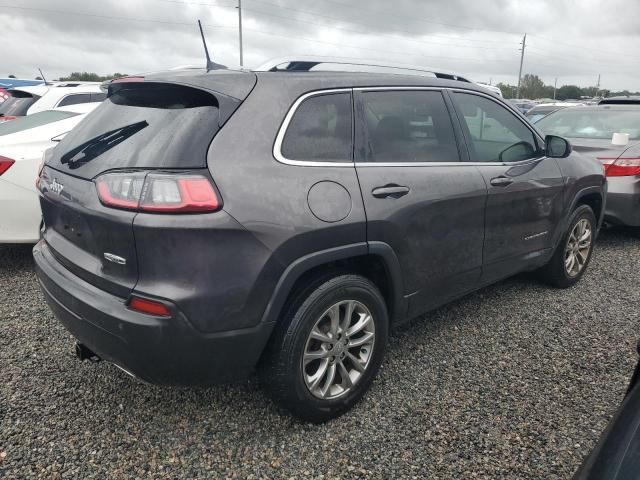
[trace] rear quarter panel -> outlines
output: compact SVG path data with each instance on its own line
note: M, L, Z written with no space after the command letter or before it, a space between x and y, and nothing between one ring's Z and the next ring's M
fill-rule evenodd
M556 160L565 182L564 195L565 217L565 223L580 199L586 195L596 193L601 195L603 202L605 201L606 187L606 177L605 179L602 165L596 160L590 158L577 152L573 151L567 158L560 158ZM559 241L566 229L557 229L555 244ZM602 219L598 217L598 222Z
M265 309L277 283L272 279L279 278L291 263L308 254L341 246L366 242L366 221L359 184L354 167L318 166L295 166L278 162L273 155L274 141L284 117L297 98L311 89L305 87L305 82L284 82L280 74L261 76L254 90L215 138L209 148L208 167L224 201L224 210L240 224L264 247L264 255L254 260L260 267L260 274L244 277L247 298L257 298L259 304ZM349 193L352 207L345 219L331 223L322 221L315 217L308 206L307 199L311 187L321 181L329 181L341 184ZM229 255L237 257L254 254L230 244L225 247Z

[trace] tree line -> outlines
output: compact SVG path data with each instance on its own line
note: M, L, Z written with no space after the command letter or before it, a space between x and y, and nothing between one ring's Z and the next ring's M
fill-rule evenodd
M616 92L605 89L599 89L595 86L585 87L580 87L576 85L564 85L556 89L555 94L555 98L558 100L580 99L582 97L589 97L604 96L602 97L615 96L640 95L640 92L632 92L625 90ZM530 74L525 74L521 81L520 90L520 98L533 99L553 99L554 97L554 85L545 85L541 78L536 75ZM516 98L517 86L502 83L498 83L496 86L501 89L502 94L506 98Z
M67 76L60 77L57 81L83 81L102 82L108 80L125 76L128 74L118 73L111 74L105 75L100 75L96 73L90 72L73 72ZM7 78L15 79L17 77L11 73ZM34 80L42 80L42 77L38 76Z

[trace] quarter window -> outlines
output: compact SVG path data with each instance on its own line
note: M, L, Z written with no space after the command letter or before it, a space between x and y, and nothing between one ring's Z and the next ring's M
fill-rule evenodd
M362 103L362 115L364 119L364 141L357 157L358 161L394 163L409 162L456 162L460 160L452 123L441 92L437 91L375 91L365 92L361 95Z
M281 148L282 155L288 159L297 160L333 162L343 162L352 160L352 105L350 93L336 93L319 95L308 98L301 103L292 117L283 140Z
M471 161L478 162L514 162L536 157L538 153L537 146L533 133L514 115L505 108L493 101L477 95L462 93L453 93L454 101L464 121L468 136Z
M75 94L69 95L62 99L58 105L58 107L87 103L91 102L91 94Z

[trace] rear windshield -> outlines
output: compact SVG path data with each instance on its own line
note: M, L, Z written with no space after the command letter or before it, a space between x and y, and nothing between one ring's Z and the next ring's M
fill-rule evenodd
M553 113L538 121L536 125L546 134L550 134L574 138L610 139L614 133L629 133L631 139L636 140L640 139L640 109L626 110L608 109L604 107L596 109L579 108L573 109L564 109Z
M61 111L43 111L31 115L22 117L13 121L9 121L0 123L0 136L6 135L19 132L69 118L78 115L78 113Z
M105 171L114 169L149 168L201 168L206 166L206 156L209 144L218 130L219 107L216 96L202 90L178 85L145 82L116 85L115 91L62 140L49 161L48 166L85 178L92 178Z
M27 114L27 110L41 97L20 91L8 91L11 95L9 98L0 104L0 116L23 116Z

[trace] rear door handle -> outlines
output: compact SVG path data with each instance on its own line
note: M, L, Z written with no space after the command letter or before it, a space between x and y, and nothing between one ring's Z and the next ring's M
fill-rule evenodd
M395 184L388 184L383 186L374 188L372 191L372 195L377 198L386 198L390 197L395 198L399 198L409 193L410 190L409 187Z
M511 178L504 176L497 176L499 177L495 177L490 180L490 184L497 187L505 187L513 183L513 181Z

